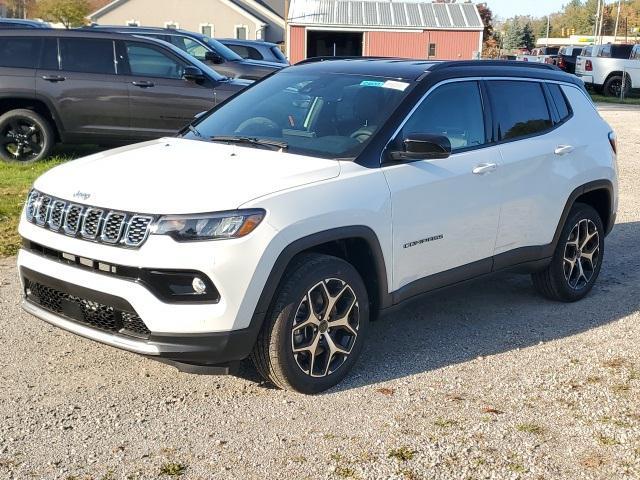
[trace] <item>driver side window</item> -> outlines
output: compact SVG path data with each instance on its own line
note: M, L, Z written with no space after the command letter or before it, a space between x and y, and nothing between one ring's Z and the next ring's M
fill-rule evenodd
M485 141L485 131L482 101L478 82L472 81L450 83L438 87L428 95L411 116L403 128L400 138L405 138L409 135L414 133L442 135L448 137L451 143L452 151L483 145Z
M126 42L126 47L131 73L133 75L161 78L178 79L182 79L184 73L184 69L183 65L165 54L161 50L149 45L133 42Z

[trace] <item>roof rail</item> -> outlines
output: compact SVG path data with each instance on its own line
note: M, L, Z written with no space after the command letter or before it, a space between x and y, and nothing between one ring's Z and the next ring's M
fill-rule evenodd
M448 68L472 66L476 67L481 66L519 67L528 68L533 68L557 71L562 71L556 66L544 63L540 63L509 60L465 60L461 61L447 61L434 65L429 71L435 71Z
M374 56L319 56L315 57L311 57L300 61L293 65L301 65L311 63L321 62L325 61L348 60L410 60L403 58L396 57Z

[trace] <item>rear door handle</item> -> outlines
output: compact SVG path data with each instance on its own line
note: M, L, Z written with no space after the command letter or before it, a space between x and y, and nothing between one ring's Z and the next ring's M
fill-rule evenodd
M66 80L66 77L55 75L45 75L41 77L43 80L54 83L61 82Z
M493 163L482 163L478 165L472 170L472 174L480 175L492 172L492 171L496 170L497 166L497 164Z
M154 87L155 84L153 82L149 81L134 81L131 83L135 86L142 88L147 88Z
M561 156L566 155L574 151L574 147L570 145L560 145L554 151L555 155Z

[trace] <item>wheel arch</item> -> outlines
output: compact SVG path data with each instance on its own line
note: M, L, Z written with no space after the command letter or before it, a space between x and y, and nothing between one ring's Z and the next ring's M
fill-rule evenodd
M50 122L54 132L56 141L61 141L63 129L59 122L59 118L54 108L45 101L41 99L30 97L11 96L11 97L4 96L0 98L0 116L12 110L19 109L26 109L31 110L45 117Z
M370 227L364 226L346 226L315 233L292 242L281 251L272 268L258 301L255 311L256 315L267 312L289 266L298 255L311 252L332 255L345 260L352 264L360 274L366 286L370 299L372 314L375 318L376 312L391 305L391 296L388 292L387 269L378 237Z
M554 250L558 243L561 232L568 216L575 203L584 203L590 205L597 211L601 218L605 229L605 236L610 233L615 223L614 200L614 187L612 182L608 178L589 182L573 190L566 203L559 222L554 236L552 245Z

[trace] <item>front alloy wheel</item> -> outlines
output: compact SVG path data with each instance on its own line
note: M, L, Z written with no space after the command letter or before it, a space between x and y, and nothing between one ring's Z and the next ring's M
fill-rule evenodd
M364 338L369 322L369 306L368 293L360 275L353 265L337 257L309 252L296 257L288 268L279 286L256 342L252 356L253 361L260 374L278 387L309 394L321 392L339 383L354 365L362 349Z
M298 367L306 374L312 377L324 377L332 374L346 362L357 339L359 326L359 311L357 299L353 290L346 282L334 278L330 278L317 283L306 294L298 306L291 333L291 339L292 351Z
M30 163L44 158L48 155L54 143L54 135L49 122L36 112L26 109L17 109L6 113L0 117L0 159L11 162Z

